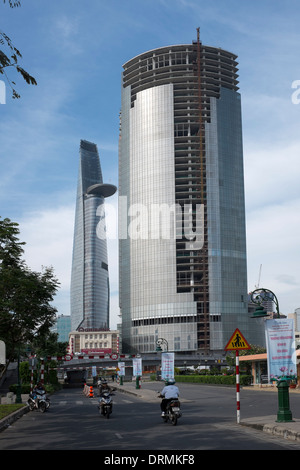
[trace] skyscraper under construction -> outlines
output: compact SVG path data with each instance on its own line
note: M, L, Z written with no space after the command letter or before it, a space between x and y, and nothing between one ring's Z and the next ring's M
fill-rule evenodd
M153 352L158 338L165 338L169 351L194 352L221 352L237 327L241 330L249 342L257 343L256 326L248 315L245 216L241 108L241 98L238 91L237 56L223 49L202 45L198 29L197 39L191 44L166 46L143 53L125 63L122 78L122 105L121 109L119 182L120 294L123 351Z

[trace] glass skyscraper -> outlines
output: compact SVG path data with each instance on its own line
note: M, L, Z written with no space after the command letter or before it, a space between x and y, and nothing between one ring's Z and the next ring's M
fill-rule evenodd
M155 352L157 339L165 338L169 351L194 352L221 352L237 327L251 344L260 344L261 336L254 321L249 318L248 309L244 187L241 109L241 99L238 89L237 56L220 48L201 45L199 34L197 40L190 44L163 47L140 54L124 64L122 79L122 98L119 149L119 201L120 300L123 352Z
M103 184L102 174L99 156L96 144L81 139L80 146L80 155L74 233L72 266L70 295L71 299L71 323L72 331L78 330L78 328L93 329L109 328L109 281L104 203L105 198L114 194L117 188L110 184Z

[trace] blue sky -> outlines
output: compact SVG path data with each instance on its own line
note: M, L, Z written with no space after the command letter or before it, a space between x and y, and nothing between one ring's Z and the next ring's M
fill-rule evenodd
M42 266L52 266L61 284L55 303L59 314L69 314L69 292L75 203L80 139L90 140L98 145L104 181L118 185L118 139L122 64L144 51L167 45L189 43L196 39L196 28L200 27L202 44L228 49L238 55L242 103L248 258L248 290L254 290L262 264L260 286L276 292L282 313L290 313L300 306L300 252L299 248L300 178L300 105L293 101L293 82L300 79L299 45L300 41L298 0L132 0L91 0L87 2L76 0L22 0L22 7L12 9L0 2L0 27L11 39L23 56L20 64L36 78L39 86L29 86L12 70L8 72L22 98L14 101L6 84L6 104L1 104L0 151L1 168L0 185L0 215L20 223L21 240L26 242L25 258L31 269L40 270ZM117 240L109 240L109 259L111 287L111 328L116 327L118 310L118 263ZM117 195L109 201L116 203Z

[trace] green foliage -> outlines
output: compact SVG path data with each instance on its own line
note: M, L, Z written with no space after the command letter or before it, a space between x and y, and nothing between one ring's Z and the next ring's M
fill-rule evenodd
M30 374L29 365L28 361L23 361L25 362L21 362L19 366L19 371L21 383L25 383L30 381Z
M248 350L241 350L239 353L240 356L245 356L250 355L261 354L266 352L266 348L256 345L251 345L250 343L250 349Z
M19 242L18 237L19 233L18 224L12 222L8 219L0 220L0 339L6 343L7 357L11 360L17 356L23 345L37 341L41 342L50 335L50 328L54 325L56 318L56 309L51 304L59 284L53 273L53 269L45 267L42 272L35 272L30 270L21 258L24 243Z
M44 361L44 383L46 391L50 393L60 388L59 382L58 381L56 368L58 363L54 360ZM20 375L21 389L21 393L25 394L30 393L31 387L31 372L28 361L21 362L19 367ZM41 362L42 361L38 360L36 370L33 371L33 385L35 385L40 379ZM17 388L18 384L12 384L9 389L11 392L16 393Z
M44 384L45 389L47 394L50 394L57 390L61 389L61 385L57 383L55 384ZM29 383L24 383L26 384L21 384L21 394L29 394L31 390L31 384ZM9 386L9 391L14 393L15 395L17 391L18 384L13 384Z
M3 404L0 404L0 420L6 417L12 413L26 406L26 404L11 404L7 405Z
M44 381L47 386L51 384L56 385L58 384L57 373L56 368L58 363L56 360L44 361ZM30 362L26 361L21 362L19 367L20 373L20 379L22 386L26 389L28 388L28 384L30 384L31 380L31 371L29 367L29 363ZM40 359L37 363L37 368L33 372L33 383L35 384L39 381L41 365ZM26 391L22 393L27 393Z
M13 222L8 218L4 218L0 223L0 260L1 266L12 266L20 262L21 256L24 252L23 247L25 243L18 240L19 231L19 227L17 223Z
M19 0L9 0L8 2L11 8L18 7L21 5L21 1ZM4 3L6 3L6 0L3 0Z
M37 85L36 79L27 72L24 68L20 66L18 62L22 57L20 52L13 44L10 38L2 31L0 31L0 45L4 47L7 50L0 50L0 74L3 74L12 90L12 99L20 98L20 94L14 89L15 81L10 80L6 72L7 68L14 68L23 78L27 84ZM21 6L21 2L18 0L9 0L9 4L11 8L17 7ZM5 0L3 0L5 4Z
M60 357L66 355L68 343L66 342L58 342L58 334L51 331L47 331L44 335L35 336L31 344L31 351L34 352L37 357L57 356Z
M248 350L243 350L239 351L239 355L242 356L252 355L265 353L267 349L260 346L250 344L250 349ZM226 362L229 367L233 368L235 365L236 357L235 352L230 352L226 357ZM243 364L244 365L240 366L245 368L247 373L250 374L251 372L251 363L246 361L245 363L243 360Z
M30 382L26 383L22 383L21 386L21 394L29 394L31 390L31 386ZM9 391L14 393L15 395L17 391L18 384L11 384L9 387Z

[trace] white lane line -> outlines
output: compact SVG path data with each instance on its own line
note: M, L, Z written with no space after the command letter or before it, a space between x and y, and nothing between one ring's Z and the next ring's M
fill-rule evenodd
M67 404L71 404L67 401L64 401L62 400L58 402L58 405L61 406L66 406ZM80 400L74 402L76 403L74 404L79 405L83 405L83 401L82 400L78 401Z

